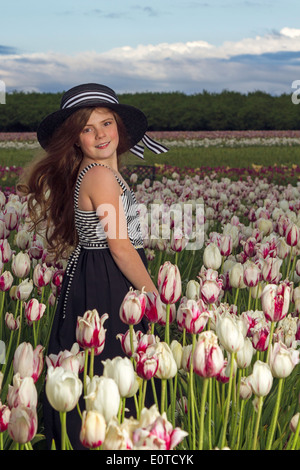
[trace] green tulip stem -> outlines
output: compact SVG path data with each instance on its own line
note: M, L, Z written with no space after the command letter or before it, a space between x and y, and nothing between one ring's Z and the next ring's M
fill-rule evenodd
M168 379L161 379L161 414L163 414L165 410L165 406L166 388L166 384L167 386L166 380Z
M66 412L60 412L61 430L61 450L66 450L67 433L66 430Z
M94 356L95 356L94 352L95 352L94 348L91 348L90 353L90 361L89 376L91 380L92 380L94 373Z
M272 419L271 426L268 437L266 448L266 450L271 450L274 435L278 416L282 392L283 383L283 379L281 377L278 382L278 386L276 404L273 413Z
M231 353L230 376L228 384L227 398L226 402L226 406L224 419L222 432L220 448L222 449L225 445L226 439L227 424L229 415L229 413L231 398L233 379L233 371L234 367L235 355L236 353L232 352L234 353Z
M3 316L3 311L5 295L5 291L3 291L2 294L1 298L1 302L0 319L0 338L2 338L2 332Z
M166 317L165 334L165 341L169 346L170 340L169 326L170 320L170 304L167 304L166 307Z
M266 360L264 361L268 364L269 357L271 345L272 345L273 335L276 322L271 322L271 325L269 339L269 343L267 351Z
M193 358L196 342L196 334L192 334L192 349L190 363L189 385L190 397L190 404L191 404L190 408L191 412L192 428L192 449L195 450L196 446L196 442L195 421L195 402L194 391L193 362Z
M259 398L258 396L257 409L257 414L255 427L254 434L253 442L252 446L252 450L256 450L257 445L257 441L258 433L261 417L263 405L263 398L261 395Z
M291 247L288 260L287 272L286 273L285 278L288 279L289 277L290 268L292 256L293 247Z
M199 441L199 450L203 450L204 434L204 423L205 415L206 399L209 382L209 378L204 378L202 388L201 399L200 416L200 420Z
M155 403L158 409L159 409L157 396L155 384L154 377L153 377L149 380L151 380L151 384L154 398Z
M84 366L83 377L84 395L85 397L87 394L87 377L88 359L88 352L89 354L88 348L85 348L85 359Z
M250 285L249 289L248 304L248 310L250 310L251 304L251 294L252 288Z

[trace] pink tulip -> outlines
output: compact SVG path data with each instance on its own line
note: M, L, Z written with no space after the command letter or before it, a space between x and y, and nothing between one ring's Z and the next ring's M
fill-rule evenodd
M14 356L13 363L14 373L20 373L21 378L28 377L32 377L35 383L40 376L43 369L44 362L43 357L43 346L39 345L34 349L30 343L23 342L19 345L15 351Z
M132 353L130 341L130 330L128 329L125 333L125 334L120 333L115 337L120 340L121 344L121 347L123 351L127 356L131 357ZM140 331L135 332L134 328L132 332L133 338L133 347L134 353L138 347L139 341L143 335L144 334Z
M224 358L223 353L218 343L218 339L216 335L210 330L202 332L199 336L196 344L193 356L193 366L195 373L202 377L212 377L216 376L220 373L223 368L224 364Z
M299 228L296 224L292 223L290 224L289 224L286 230L285 235L286 241L288 245L292 247L297 245L299 241L300 237L300 233Z
M103 326L108 317L108 314L103 314L100 318L98 311L95 309L89 310L84 313L83 317L77 316L76 335L76 339L78 343L83 349L89 348L94 348L94 352L96 356L101 353L104 347L105 341L105 335L106 331Z
M37 431L37 413L35 408L31 408L23 406L19 406L13 409L12 408L7 430L12 440L21 444L24 444L31 441L34 437Z
M223 234L220 239L219 246L220 252L222 256L229 256L232 252L232 237L229 235Z
M177 266L172 264L167 260L160 268L159 270L157 284L161 299L165 304L172 304L176 303L179 299L181 295L181 278L179 270Z
M8 263L11 259L12 255L12 251L9 243L7 239L1 239L0 242L0 249L2 261L4 263Z
M7 430L8 425L10 417L11 412L8 406L6 405L2 405L1 400L0 403L0 432L3 432Z
M158 368L159 362L157 356L154 354L148 355L146 351L145 353L135 354L134 357L136 361L136 372L138 376L145 380L148 380L155 376L156 373Z
M13 313L11 313L7 312L5 315L5 323L8 329L11 330L16 330L19 328L20 324L20 316L19 316L16 318L15 318Z
M261 301L262 309L267 319L272 322L277 322L283 319L287 315L289 307L290 301L290 295L291 291L290 287L287 283L283 282L278 285L274 284L270 284L266 285L262 293L261 297Z
M20 405L28 407L36 407L38 402L38 397L37 390L33 381L32 377L27 377L21 378L19 373L16 373L13 378L13 385L8 386L7 398L7 402L10 409L20 406Z
M248 287L252 287L257 286L258 283L260 279L260 268L254 263L250 262L246 262L244 265L243 278L244 284Z
M278 258L268 257L267 258L263 260L261 271L262 278L267 282L272 283L276 283L280 281L282 274L281 276L280 269L282 264L282 260Z
M253 347L258 351L265 351L268 349L269 343L270 330L269 326L265 323L258 322L252 329L251 327L250 333L252 341Z
M44 264L43 265L39 264L37 264L34 269L33 274L33 281L35 286L39 287L43 287L49 284L51 281L53 274L53 273L52 269L48 267Z
M146 304L146 293L142 290L143 291L133 290L131 287L129 291L125 296L121 305L119 312L120 318L123 323L130 325L134 325L139 323L143 317L145 312Z
M8 291L11 287L14 279L13 276L10 271L6 271L2 273L0 277L0 290L3 291Z
M150 323L155 323L159 322L160 318L161 318L163 313L162 311L163 305L162 307L162 302L159 295L155 292L147 292L146 295L145 318L146 317Z
M41 303L40 304L36 298L31 298L28 302L24 302L25 308L25 315L28 321L32 322L40 320L43 316L46 308L46 304Z
M138 428L133 431L133 442L136 448L142 447L144 446L148 448L159 450L173 450L188 434L187 432L183 431L179 428L173 428L172 424L167 420L165 412L163 415L159 416L147 426L143 428Z
M11 231L15 229L16 229L19 220L19 216L17 210L13 207L11 206L9 207L3 211L4 217L4 221L7 229Z
M83 372L84 368L85 359L85 355L84 351L81 351L78 343L74 343L70 351L66 350L60 351L57 355L53 354L46 356L46 362L48 369L51 365L54 368L61 367L65 370L73 372L77 374Z
M181 331L185 329L188 333L197 334L201 333L205 327L211 315L206 305L202 299L197 300L188 299L185 297L183 297L178 308L177 313L177 320L178 326Z

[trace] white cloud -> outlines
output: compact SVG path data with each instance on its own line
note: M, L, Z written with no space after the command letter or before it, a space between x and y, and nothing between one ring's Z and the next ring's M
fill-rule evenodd
M244 92L260 89L272 93L280 93L290 91L292 81L300 78L300 30L285 27L279 32L253 38L246 38L236 42L225 42L218 47L201 40L193 42L151 45L140 45L134 48L127 46L113 49L103 53L92 51L82 52L75 55L59 54L55 52L0 56L0 79L5 81L7 89L36 89L42 91L60 91L76 84L89 81L95 81L109 84L119 92L152 91L168 91L199 92L205 89L212 91L220 91L225 88Z

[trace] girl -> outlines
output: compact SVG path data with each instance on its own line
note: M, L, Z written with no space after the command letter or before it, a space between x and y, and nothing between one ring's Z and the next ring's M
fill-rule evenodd
M166 148L149 138L145 133L147 129L147 120L144 114L137 108L119 103L114 91L105 86L91 83L74 87L63 95L60 109L46 117L41 123L37 132L38 141L46 151L45 156L32 167L26 181L20 188L28 197L28 206L31 218L36 228L43 224L49 249L57 260L65 257L73 250L69 258L58 302L48 349L48 355L71 349L76 340L76 319L88 310L96 309L100 315L108 312L109 318L105 321L106 337L104 351L95 358L95 374L100 375L102 370L101 361L122 354L120 343L116 338L118 333L125 333L128 328L119 318L119 307L130 288L158 292L148 273L139 223L135 197L118 171L120 155L129 150L143 158L143 146L139 145L140 140L155 153L166 152ZM58 413L46 403L44 407L45 433L49 447L53 438L59 444L60 423ZM67 414L69 436L74 448L80 448L79 435L81 423L76 410ZM147 332L147 322L141 322L137 327Z

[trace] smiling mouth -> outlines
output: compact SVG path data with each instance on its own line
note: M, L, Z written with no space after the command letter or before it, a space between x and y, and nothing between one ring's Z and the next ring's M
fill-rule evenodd
M106 148L109 144L111 142L106 142L102 144L99 144L95 147L98 149L102 149Z

